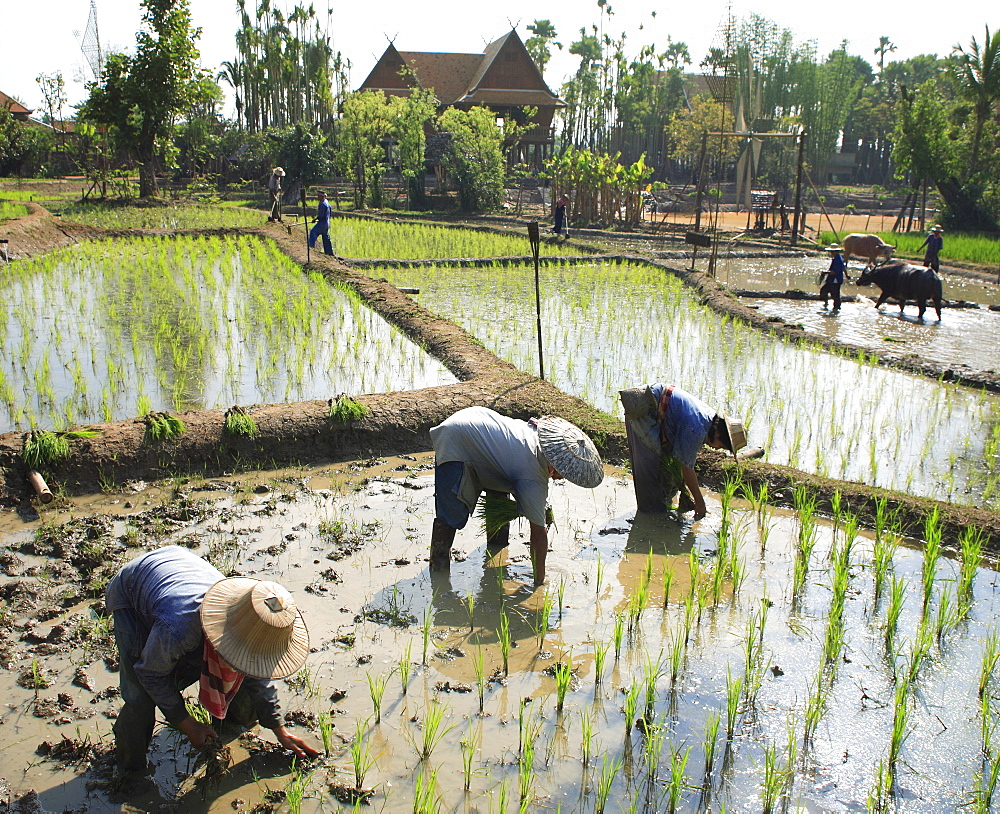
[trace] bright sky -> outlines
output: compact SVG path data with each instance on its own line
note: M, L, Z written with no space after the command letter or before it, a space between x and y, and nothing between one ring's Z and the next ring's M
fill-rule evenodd
M737 19L754 11L791 30L797 42L815 41L823 55L847 38L850 52L876 63L873 51L884 34L898 47L889 60L930 53L946 56L957 42L966 46L974 35L981 44L987 22L996 31L1000 20L988 20L985 4L962 2L931 15L921 3L875 2L860 0L820 3L797 0L767 0L755 4L744 0L701 0L697 2L661 3L650 0L612 0L613 17L604 16L604 31L616 37L625 30L630 54L648 43L663 51L668 38L687 43L695 69L715 39L729 9ZM332 11L329 28L334 44L352 63L351 82L355 88L364 80L391 38L400 50L480 52L486 43L506 33L513 24L524 40L530 35L524 28L538 18L550 18L566 48L580 34L578 29L602 22L596 0L566 0L549 4L514 0L482 6L463 0L383 0L379 4L349 0L308 0L322 16L328 3ZM89 0L0 0L3 11L3 41L0 47L0 90L23 101L29 108L41 108L42 96L34 78L41 73L63 72L70 105L85 99L84 80L90 78L79 46L89 13ZM199 44L203 67L216 72L221 61L235 57L234 34L239 24L236 0L190 0L194 24L203 28ZM99 33L103 50L132 50L140 17L138 0L97 0ZM554 91L574 69L578 59L556 49L545 76ZM273 0L272 6L292 8L290 0ZM247 0L247 8L253 8L258 0Z

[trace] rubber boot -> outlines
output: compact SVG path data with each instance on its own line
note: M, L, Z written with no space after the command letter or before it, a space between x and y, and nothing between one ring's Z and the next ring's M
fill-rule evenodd
M451 551L456 532L457 531L438 518L435 518L433 522L430 550L430 564L432 569L446 569L450 567L451 559Z

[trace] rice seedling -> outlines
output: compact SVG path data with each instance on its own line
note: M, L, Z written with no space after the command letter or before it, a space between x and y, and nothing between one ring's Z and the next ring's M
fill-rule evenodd
M608 649L610 648L610 643L602 640L598 640L593 643L594 673L595 688L602 683Z
M538 644L539 651L543 649L545 638L549 630L551 616L554 600L550 593L547 589L543 595L541 603L537 606L534 618L534 631Z
M601 597L604 573L604 564L601 558L600 551L597 555L596 566L595 593L595 597L598 601Z
M726 699L726 739L727 743L731 742L734 735L740 706L740 702L743 692L743 678L733 678L731 671L727 666Z
M688 759L690 755L690 748L684 749L679 747L671 749L670 774L666 781L667 809L672 814L676 811L680 802L682 792L686 786L686 779L685 772Z
M886 761L887 781L886 787L891 790L895 787L896 772L903 745L910 733L910 717L912 708L909 696L910 682L905 679L897 682L894 697L893 718Z
M971 609L974 601L974 583L976 574L981 564L984 538L980 529L969 526L963 529L959 539L959 543L961 555L960 561L959 578L957 588L957 598L962 616L967 616Z
M573 676L572 655L572 651L570 651L565 662L560 661L553 665L553 675L555 679L557 702L556 707L558 715L563 712L566 696L571 686Z
M630 595L627 612L627 628L630 636L636 633L638 629L643 611L645 610L648 600L648 583L644 580L640 580Z
M334 731L335 726L333 721L333 717L328 711L321 711L318 716L318 724L325 755L329 756L333 745Z
M541 717L534 714L534 700L525 698L519 707L518 729L519 737L518 754L522 755L528 743L534 743L538 736L542 725Z
M807 700L804 713L803 736L803 744L807 747L811 744L819 723L826 710L831 686L825 675L822 665L816 673L813 680L810 694Z
M259 431L256 422L247 409L237 405L230 408L225 412L223 430L227 435L253 438L257 436Z
M480 737L479 732L470 725L468 732L466 737L460 741L460 745L462 757L464 789L467 793L470 789L473 770L474 758L480 744Z
M978 697L981 699L985 698L1000 659L1000 633L994 628L987 633L984 642L978 686Z
M615 612L613 620L612 640L614 644L615 660L616 664L620 660L621 648L625 630L625 617L623 613Z
M764 748L763 774L761 792L761 808L762 814L772 814L776 807L779 797L784 786L784 766L779 759L777 743L767 742Z
M662 572L663 602L663 608L666 609L669 604L670 596L674 574L671 566L668 561L664 561Z
M901 577L892 574L890 578L890 599L886 614L886 620L884 636L886 649L889 653L894 651L899 619L901 614L906 593L906 581Z
M497 788L497 795L495 799L496 807L494 807L494 798L491 797L490 808L490 814L507 814L508 808L508 796L509 792L508 785L508 781L506 778L502 780Z
M431 630L433 618L432 606L429 604L424 610L421 626L422 646L422 665L426 668L428 654L431 638Z
M518 765L519 795L519 805L522 807L532 799L532 792L535 776L534 760L535 748L534 740L529 740L524 743Z
M291 777L285 787L284 792L285 800L290 814L300 814L307 790L312 774L312 772L303 772L297 769L293 762Z
M562 622L563 616L564 602L566 586L566 581L565 577L561 577L559 583L557 591L558 607L558 617L560 622Z
M447 707L436 699L432 699L425 710L424 718L421 724L422 733L418 750L420 760L427 761L437 746L453 727L453 725L445 725L445 716L447 712Z
M485 692L486 683L485 662L484 651L482 645L478 644L472 656L479 706L479 712L481 716L484 712Z
M417 776L415 787L413 805L413 814L436 814L440 809L438 788L438 769L431 770L429 766L424 766Z
M892 565L899 542L899 537L894 534L883 533L876 536L873 549L874 595L873 610L877 605L884 591L887 576Z
M936 507L925 520L924 529L924 553L921 577L922 589L922 613L925 618L929 610L941 547L942 533L940 525L940 515Z
M979 774L979 782L973 796L972 809L976 814L988 814L993 810L992 803L1000 777L1000 752L991 757L987 756L984 768Z
M638 682L633 682L625 692L625 700L623 709L625 725L625 736L627 740L631 735L631 731L636 721L640 694L642 690L642 684Z
M504 676L509 675L509 658L512 642L508 616L505 607L501 607L499 619L500 625L497 631L498 641L503 664Z
M609 754L605 754L603 758L597 788L595 803L595 814L604 814L610 794L617 776L623 767L623 762Z
M656 700L656 684L664 672L662 650L654 660L648 653L643 667L644 709L644 716L648 724L654 720L654 708Z
M943 647L944 639L959 626L963 617L962 609L954 599L953 591L948 587L940 593L937 613L934 620L934 633L939 648Z
M580 721L581 727L581 762L585 768L589 765L593 750L595 732L594 727L594 711L588 708L582 712Z
M359 720L356 725L355 732L348 744L348 752L350 756L355 781L354 792L359 795L364 794L364 782L368 772L377 761L377 756L372 754L369 745L364 736L367 725L367 720L363 721Z
M721 721L721 713L714 711L707 716L703 741L704 766L702 786L707 789L711 787L714 771L719 728Z
M409 680L412 668L412 642L408 641L402 655L398 660L395 668L400 678L402 695L406 697L408 690Z
M687 645L687 640L679 635L675 635L671 637L669 655L671 687L675 687L681 674L684 663Z

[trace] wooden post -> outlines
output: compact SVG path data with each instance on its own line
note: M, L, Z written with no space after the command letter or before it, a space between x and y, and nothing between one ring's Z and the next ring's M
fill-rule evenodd
M702 140L701 153L699 161L698 183L696 197L696 208L694 230L696 232L700 231L701 208L702 208L704 185L704 170L707 153L707 142L708 134L706 130L702 136Z
M305 186L300 190L303 220L306 237L307 251L307 265L310 261L309 228L307 214L307 199Z
M542 332L540 309L539 257L540 244L539 229L537 221L527 223L529 239L531 246L534 260L535 280L537 336L539 363L539 379L545 380L544 370Z
M790 245L795 246L799 237L801 208L801 190L804 159L804 147L807 134L803 132L799 134L799 146L797 162L796 183L793 224ZM801 225L804 229L804 218L801 219Z

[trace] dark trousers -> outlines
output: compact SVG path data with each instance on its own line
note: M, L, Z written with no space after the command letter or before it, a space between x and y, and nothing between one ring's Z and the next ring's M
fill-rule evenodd
M826 306L828 297L832 297L834 310L840 310L841 306L841 285L829 282L825 282L820 291L820 295L824 300L824 306Z
M119 656L120 689L124 704L113 726L117 764L120 772L145 771L147 764L147 754L154 730L156 705L139 680L134 667L143 649L148 633L142 629L133 613L127 609L114 611L115 635ZM250 694L242 686L230 703L226 721L227 727L240 732L222 733L221 722L213 721L213 729L225 739L227 734L234 736L256 723L256 715ZM175 669L174 678L177 688L181 690L199 681L201 672L200 664L186 664Z
M282 221L282 216L280 202L280 193L269 192L271 200L271 208L269 217L271 220Z
M316 246L317 237L321 236L323 245L324 253L328 255L333 255L333 249L331 240L329 234L329 226L318 223L310 231L308 243L311 249Z

